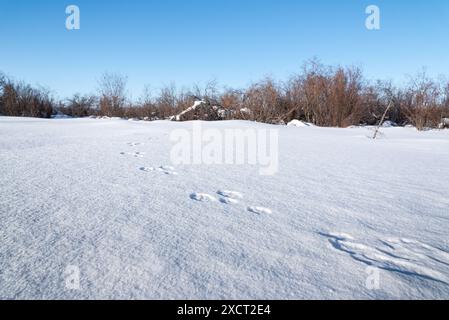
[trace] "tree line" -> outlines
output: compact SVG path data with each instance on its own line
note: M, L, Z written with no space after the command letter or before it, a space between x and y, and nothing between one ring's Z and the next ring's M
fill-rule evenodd
M41 87L34 87L6 76L0 73L0 115L49 118L59 112L72 117L100 116L142 119L147 120L166 119L187 109L197 100L203 100L209 105L226 111L222 119L239 119L278 124L286 123L294 119L302 120L319 126L334 127L345 127L353 125L376 125L386 113L385 119L400 125L413 125L419 130L438 127L445 118L449 118L449 81L442 78L431 78L425 72L421 72L410 78L407 84L400 87L393 85L391 81L367 81L359 67L328 66L312 60L304 64L300 71L285 81L277 81L268 77L243 89L219 89L216 81L211 81L204 86L178 90L175 85L165 86L155 95L148 86L138 101L131 101L127 94L127 77L119 74L106 73L99 79L97 93L90 95L77 94L62 101L55 100L49 90Z

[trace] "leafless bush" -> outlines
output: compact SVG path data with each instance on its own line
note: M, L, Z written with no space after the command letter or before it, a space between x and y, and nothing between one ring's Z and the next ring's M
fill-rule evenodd
M126 102L126 91L127 77L123 75L115 73L109 73L107 72L103 74L98 83L99 87L100 101L99 100L100 110L100 114L107 116L120 117L124 116L124 109Z
M191 107L196 100L204 100L203 107L184 116L182 120L195 119L211 120L220 119L239 119L273 123L285 123L297 118L321 126L345 127L351 125L377 125L383 117L400 125L412 124L421 130L427 127L437 128L444 118L449 118L449 82L439 79L431 79L423 72L412 78L409 84L400 88L387 81L370 83L365 80L360 69L355 67L335 67L323 65L318 60L311 60L305 64L300 72L283 83L267 78L241 90L227 89L220 91L215 80L207 82L203 86L197 85L190 89L179 89L173 84L163 87L157 95L147 88L141 98L135 104L127 99L126 85L127 78L118 74L104 73L99 82L98 97L86 96L77 94L67 100L60 110L66 114L76 117L95 115L145 119L150 120L170 118ZM0 72L0 114L14 116L50 117L56 105L48 90L32 87L21 82L14 82Z
M160 115L157 109L154 97L153 96L153 92L150 86L146 85L141 96L138 101L137 104L129 106L125 109L125 118L137 118L143 120L156 120L160 119Z
M166 118L180 111L177 107L177 102L178 100L176 87L173 83L169 85L164 87L160 90L160 94L156 100L156 105L159 114L161 118Z
M279 116L285 113L286 109L282 97L282 92L279 85L275 83L273 79L267 77L266 79L253 85L245 91L241 106L243 110L247 110L248 111L240 114L244 117L250 115L251 119L256 121L272 123L279 121Z
M89 95L84 95L76 94L71 98L67 99L67 103L59 110L67 115L74 117L86 117L91 115L95 115L99 112L96 109L97 99L95 96Z
M1 71L0 74L0 115L4 115L4 88L6 84L6 77Z
M195 99L202 100L206 101L211 104L217 104L219 98L218 97L219 94L218 89L218 85L217 81L214 79L209 81L203 86L203 87L199 85L195 85L191 94L192 95L193 95Z
M425 72L421 72L412 78L405 94L405 98L403 102L405 114L410 123L414 125L419 131L429 127L435 128L441 123L441 119L444 112L444 98L442 101L442 92L439 84L435 81L427 76Z
M449 81L443 84L443 88L442 93L443 91L442 104L442 118L446 118L445 119L449 118Z
M354 124L359 123L362 116L362 101L361 96L363 84L361 71L357 68L352 68L348 69L338 68L332 76L330 84L329 107L328 113L330 116L326 125L341 127L345 127Z
M361 70L357 68L334 68L320 64L317 60L313 60L304 65L302 73L291 78L286 87L287 112L285 115L287 121L293 117L298 118L302 118L306 121L321 126L331 126L342 127L360 123L363 117L363 95L364 81L362 75Z
M225 119L246 119L247 114L240 112L243 107L244 92L241 90L230 89L226 89L219 97L219 103L224 109L228 111Z
M16 82L2 75L0 79L1 92L0 105L0 114L8 116L40 117L45 118L49 118L53 113L55 102L51 96L50 91L44 88L34 88L22 82Z
M393 86L390 81L378 81L373 85L366 85L363 89L361 98L362 100L362 115L360 124L367 125L377 125L383 116L385 114L385 119L397 124L402 125L406 123L407 119L404 114L403 109L403 104L404 96L403 91Z

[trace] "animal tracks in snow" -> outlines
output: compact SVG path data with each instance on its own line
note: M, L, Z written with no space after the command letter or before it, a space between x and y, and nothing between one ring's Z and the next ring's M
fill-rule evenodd
M266 214L271 214L272 212L272 210L268 208L255 206L251 206L247 208L248 211L259 215Z
M121 155L127 155L132 156L136 158L143 158L145 154L145 152L121 152Z
M137 158L143 158L146 153L144 152L137 151L133 152L123 152L119 153L122 155L126 155L131 156ZM129 146L130 147L134 147L143 146L144 144L145 143L137 142L129 142L125 144Z
M228 198L220 198L220 202L224 204L237 204L240 202L236 199Z
M379 246L370 246L356 241L352 236L342 233L320 234L327 237L332 246L337 250L347 253L355 260L374 267L408 276L435 281L449 285L449 253L445 251L417 241L403 238L393 238L379 239Z
M140 170L146 172L160 172L167 175L178 175L178 174L173 167L169 166L161 166L157 168L153 167L141 167Z
M140 170L146 172L153 172L157 170L153 167L141 167Z
M239 200L243 199L243 195L239 192L236 191L220 190L216 192L220 197L220 202L224 204L230 204L228 205L234 204L238 204L239 202Z
M216 198L208 194L204 193L192 193L190 196L191 199L194 200L201 202L216 202L217 200Z
M127 145L131 147L142 146L144 145L144 143L138 142L128 142Z
M178 175L178 173L176 172L174 167L165 165L157 168L153 167L142 167L141 166L140 171L147 172L160 172L167 175ZM127 155L138 158L142 158L144 157L146 153L137 151L135 152L122 152L119 154L123 155ZM129 145L127 146L134 147L142 146L145 144L142 142L129 142L125 144ZM151 140L152 138L148 139Z
M238 205L244 198L243 194L237 191L227 190L218 190L216 193L217 197L211 195L206 193L192 193L190 196L191 199L200 202L219 202L225 205ZM162 173L166 175L178 175L174 167L168 165L164 165L159 167L140 167L139 170L143 172L152 173L157 172ZM249 212L259 215L268 215L272 213L271 209L259 206L249 206L245 209ZM121 155L127 155L138 158L144 158L145 152L137 152L121 152ZM127 145L131 147L136 147L144 145L144 143L138 142L128 142Z
M174 167L170 166L161 166L157 169L160 173L161 172L167 175L178 175L178 173L176 172Z
M216 193L224 198L237 200L238 199L243 199L243 195L239 192L236 191L220 190Z
M236 205L240 203L240 201L244 199L244 197L242 193L235 191L224 190L220 190L215 193L218 195L218 201L226 205ZM191 199L201 202L217 202L217 198L213 196L206 193L192 193L190 196ZM260 215L264 215L271 214L272 210L268 208L256 206L247 207L247 211Z

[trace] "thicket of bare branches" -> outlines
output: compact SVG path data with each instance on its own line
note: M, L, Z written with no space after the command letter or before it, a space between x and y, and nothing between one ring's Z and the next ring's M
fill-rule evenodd
M8 116L35 117L48 118L52 115L56 104L48 90L44 88L35 88L22 82L16 82L3 75L0 75L0 114Z
M448 97L447 86L436 81L430 78L423 72L411 79L403 98L403 107L404 113L409 122L419 130L425 129L426 127L433 128L437 127L441 122L443 117L449 117L447 102Z
M96 110L97 102L98 98L92 95L86 95L76 94L71 98L67 99L66 103L60 107L59 111L66 115L73 117L86 117L92 115L97 114L97 108Z
M370 97L364 93L365 86L361 71L357 68L335 68L324 66L313 61L309 64L305 65L301 74L294 77L286 84L286 95L288 98L288 112L283 120L290 120L293 118L300 118L308 122L321 126L331 126L342 127L354 124L359 124L362 120L363 116L365 99Z
M203 100L207 106L223 111L220 119L240 119L272 123L287 123L295 118L321 126L345 127L352 125L377 125L386 112L386 119L401 125L412 124L420 130L439 127L444 118L449 118L449 82L442 79L432 79L422 72L411 78L408 84L400 88L387 81L370 82L365 79L360 69L356 67L335 67L323 65L315 60L308 61L299 73L282 82L278 82L271 78L266 78L249 86L245 89L228 89L220 90L215 80L207 82L204 86L196 85L190 89L178 89L173 83L156 91L147 86L139 101L132 103L127 96L127 78L121 74L105 73L98 81L98 96L76 94L57 106L47 90L33 88L23 83L13 81L0 73L0 114L14 116L49 117L58 111L73 117L98 116L137 118L146 120L167 119L191 107L196 100ZM183 119L201 119L202 109Z
M98 82L99 100L99 113L102 115L112 117L124 117L124 108L126 104L127 100L126 95L127 97L126 89L127 81L127 77L123 75L115 73L111 73L105 72L101 77Z

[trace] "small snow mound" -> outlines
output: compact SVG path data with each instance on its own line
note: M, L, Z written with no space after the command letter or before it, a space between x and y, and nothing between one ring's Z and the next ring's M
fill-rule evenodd
M309 127L314 126L310 123L304 122L305 121L297 120L296 119L291 121L287 124L287 126L294 127Z
M383 122L382 127L387 128L391 127L395 127L398 125L395 122L391 121L388 120L388 121Z
M199 106L206 103L204 100L197 100L197 102L196 100L191 108L194 109L195 109Z
M207 103L203 100L196 100L192 106L183 111L177 115L170 117L170 120L181 121L182 117L186 114L197 109L200 106Z
M443 118L441 123L439 124L438 128L441 129L449 129L449 118Z
M62 113L58 112L56 115L52 115L51 118L54 119L68 119L72 118L72 117Z

